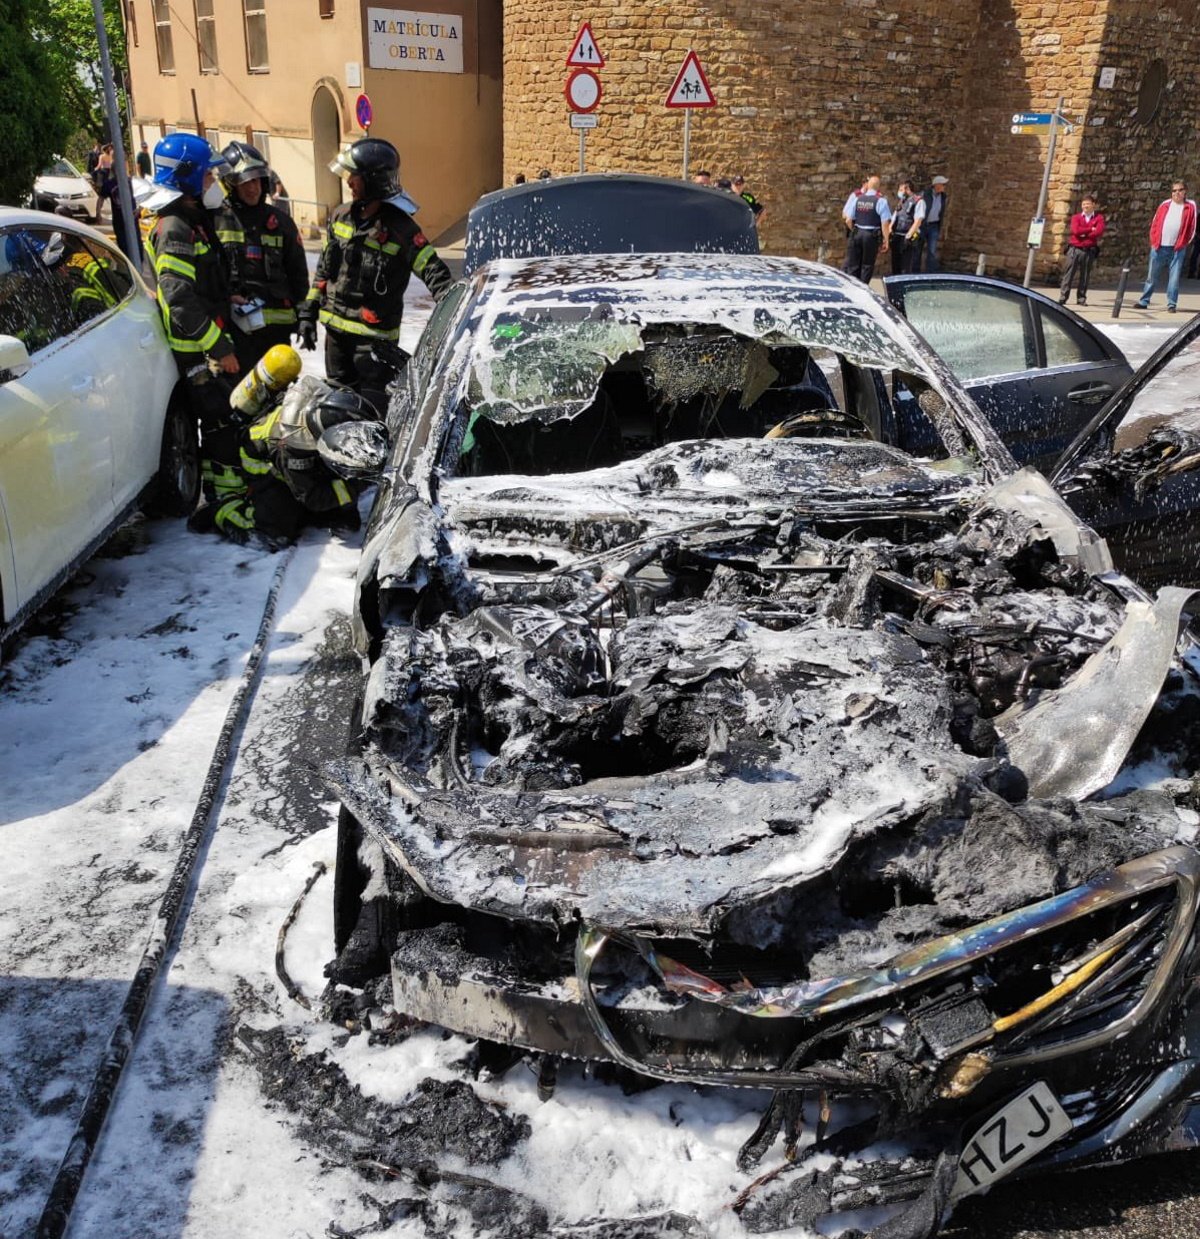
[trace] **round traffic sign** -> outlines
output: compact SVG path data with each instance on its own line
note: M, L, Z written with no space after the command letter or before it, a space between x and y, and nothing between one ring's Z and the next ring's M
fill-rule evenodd
M599 104L602 92L600 80L594 72L586 68L577 68L567 80L564 91L570 110L579 113L592 112Z
M359 125L363 130L368 130L373 120L373 108L370 100L366 93L358 94L355 105L355 114Z

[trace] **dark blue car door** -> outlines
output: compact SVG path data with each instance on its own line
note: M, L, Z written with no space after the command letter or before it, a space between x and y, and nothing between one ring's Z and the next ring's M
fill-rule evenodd
M1091 324L1039 293L985 277L937 274L887 277L884 282L888 297L943 359L967 389L1019 463L1048 469L1109 397L1133 374L1120 350Z

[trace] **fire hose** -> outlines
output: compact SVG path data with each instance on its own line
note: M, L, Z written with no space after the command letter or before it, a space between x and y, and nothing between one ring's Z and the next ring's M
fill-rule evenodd
M198 863L216 821L215 808L223 792L229 767L257 686L284 576L293 554L289 550L277 567L265 604L260 624L237 690L226 713L189 828L184 835L178 858L149 934L148 940L101 1060L69 1144L58 1169L36 1228L37 1239L58 1239L66 1232L83 1179L104 1127L125 1068L131 1056L151 996L164 965L172 959L198 875Z

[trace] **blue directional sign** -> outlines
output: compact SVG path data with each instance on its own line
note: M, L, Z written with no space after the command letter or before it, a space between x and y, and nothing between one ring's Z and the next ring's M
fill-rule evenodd
M1011 124L1016 125L1050 125L1053 115L1049 112L1041 112L1037 113L1013 113Z

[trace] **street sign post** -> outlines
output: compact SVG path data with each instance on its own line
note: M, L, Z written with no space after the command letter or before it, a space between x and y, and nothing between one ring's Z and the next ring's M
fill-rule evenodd
M694 50L689 50L665 101L665 106L670 109L684 109L683 179L687 180L690 148L690 117L693 109L713 107L716 101L698 57Z
M370 100L366 93L358 94L355 104L355 114L359 125L365 132L369 133L369 129L373 121L373 108Z
M1048 146L1038 203L1028 236L1028 256L1023 285L1027 289L1031 284L1035 255L1042 242L1045 211L1051 171L1056 147L1058 128L1063 124L1068 130L1072 127L1067 124L1061 114L1065 99L1060 97L1053 113L1018 113L1013 115L1013 133L1025 128L1048 127Z
M586 129L596 127L596 118L591 115L601 100L602 89L599 77L589 68L576 68L567 79L564 89L564 93L571 111L571 126L579 130L579 172L584 173L586 166ZM585 117L591 119L591 124L576 123Z
M568 67L601 68L605 66L605 60L597 45L589 22L585 21L580 27L566 62Z

